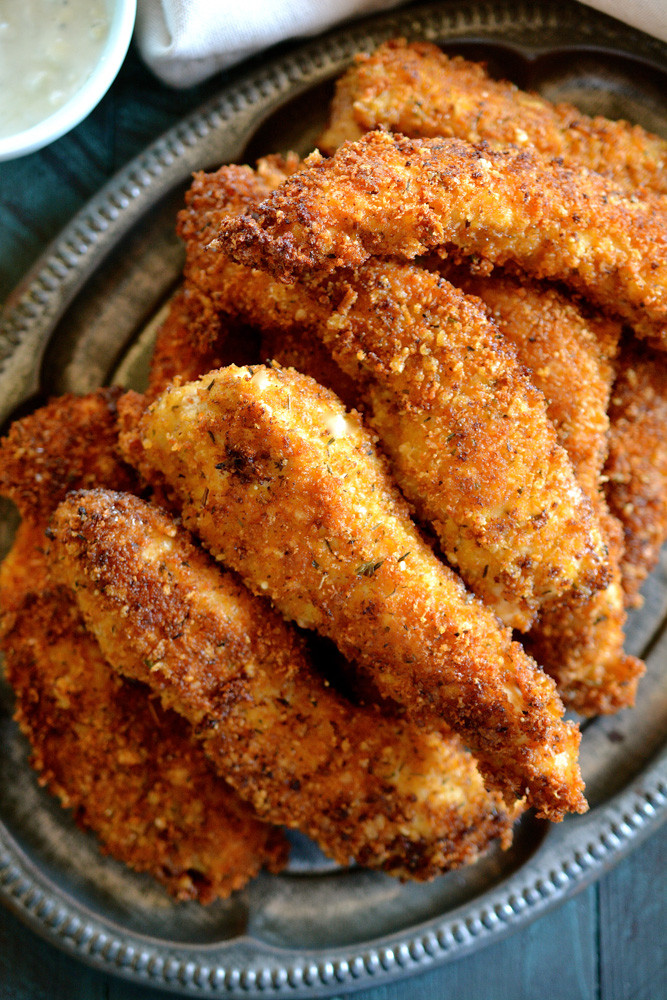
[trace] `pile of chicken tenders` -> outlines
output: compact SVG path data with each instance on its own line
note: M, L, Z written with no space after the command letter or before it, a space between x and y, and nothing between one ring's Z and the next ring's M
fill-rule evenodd
M552 822L587 808L578 760L580 730L564 711L590 716L631 707L644 664L623 651L626 608L637 605L667 531L667 142L627 123L591 117L489 77L483 67L424 44L395 40L357 58L338 83L327 128L305 161L292 153L195 175L177 224L187 254L182 282L158 334L145 393L105 388L85 397L63 396L13 423L0 445L0 491L16 503L22 520L12 549L0 568L1 649L39 777L112 856L156 877L174 897L209 902L239 889L263 868L278 873L289 857L284 828L305 832L334 860L421 881L476 860L495 841L509 847L515 822L528 807Z

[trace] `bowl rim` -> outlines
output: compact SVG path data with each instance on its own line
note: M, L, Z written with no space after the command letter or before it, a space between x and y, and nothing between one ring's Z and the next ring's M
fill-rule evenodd
M79 88L64 105L36 124L4 138L0 138L0 161L17 158L36 151L61 137L81 122L98 104L113 82L126 56L133 34L136 17L137 0L106 0L110 10L110 21L107 39L97 64Z

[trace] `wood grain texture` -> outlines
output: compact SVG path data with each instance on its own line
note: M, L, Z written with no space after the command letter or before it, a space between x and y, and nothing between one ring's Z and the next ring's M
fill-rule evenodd
M658 1000L667 996L667 832L664 826L661 832L635 851L599 883L599 912L600 996L604 1000Z

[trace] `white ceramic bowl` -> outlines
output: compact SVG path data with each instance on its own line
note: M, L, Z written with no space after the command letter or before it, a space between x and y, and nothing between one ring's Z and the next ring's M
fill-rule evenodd
M136 15L136 0L107 0L109 11L109 31L97 62L92 71L82 82L78 90L60 107L32 126L7 137L0 137L0 161L16 158L40 149L62 136L81 122L100 101L115 78L126 55L132 36Z

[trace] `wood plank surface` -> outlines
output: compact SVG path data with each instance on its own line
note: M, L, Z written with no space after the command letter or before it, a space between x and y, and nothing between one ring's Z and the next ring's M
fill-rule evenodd
M599 996L606 1000L664 1000L667 993L667 832L663 826L662 832L632 853L626 860L598 884L599 948L600 958Z

